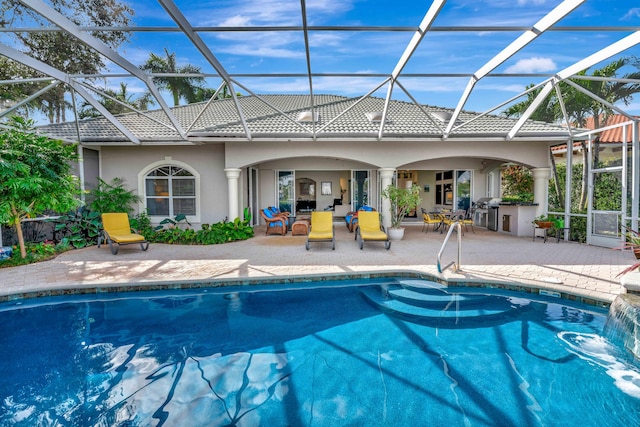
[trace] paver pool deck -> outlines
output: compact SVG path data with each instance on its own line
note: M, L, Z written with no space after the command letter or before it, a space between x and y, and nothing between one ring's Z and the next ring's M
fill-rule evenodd
M625 291L617 274L636 261L632 253L571 242L548 240L545 244L541 238L516 237L475 227L475 234L468 230L462 237L461 271L454 272L451 266L438 273L437 256L446 235L438 232L422 232L422 223L407 225L404 240L392 242L390 250L385 250L382 243L366 243L362 251L345 226L336 222L336 248L333 252L329 243L313 243L309 251L305 251L306 236L264 235L264 226L256 227L255 237L249 240L218 245L198 246L152 244L145 253L136 245L121 247L118 255L112 255L107 246L86 248L67 252L51 260L31 265L0 269L0 299L5 300L37 295L58 294L65 290L73 292L80 290L103 292L110 288L133 287L154 288L179 284L192 285L228 283L248 284L254 281L309 281L393 273L416 274L450 283L462 282L499 283L553 291L583 300L606 304ZM456 236L454 232L442 256L442 267L457 259Z

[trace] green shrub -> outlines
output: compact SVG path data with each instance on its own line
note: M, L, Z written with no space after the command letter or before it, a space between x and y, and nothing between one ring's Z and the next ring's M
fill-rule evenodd
M236 218L233 222L223 221L211 225L206 223L202 223L200 230L193 230L185 217L180 215L172 219L166 219L162 221L159 226L153 228L147 214L142 214L132 221L132 227L136 228L140 234L144 235L147 240L154 243L159 243L193 245L203 245L218 244L235 241L248 239L254 236L254 232L253 227L249 224L250 220L250 215L245 215L245 219Z
M505 196L513 201L532 202L534 197L533 190L533 175L529 169L521 165L511 165L502 170L501 193L504 200Z
M75 248L81 248L97 244L97 240L102 228L100 213L95 211L91 211L85 208L82 208L74 212L70 212L61 216L55 220L55 231L60 232L67 243Z
M570 230L570 240L575 241L582 243L586 243L586 235L587 231L586 224L587 217L578 217L574 216L571 217Z
M20 255L20 251L17 245L13 247L13 252L11 257L5 260L0 260L0 268L24 265L48 260L54 258L57 254L66 251L57 247L52 241L43 241L45 242L33 243L25 243L26 257L22 258Z
M125 212L129 214L133 212L133 204L141 201L140 197L134 194L133 190L127 190L124 179L118 178L114 178L109 184L98 177L98 184L95 189L89 192L89 197L88 208L92 211L103 213L112 212Z
M135 216L130 219L130 223L131 227L135 232L144 236L147 240L152 241L152 236L154 236L156 232L152 224L151 220L146 211L144 211Z
M248 221L237 218L232 222L224 221L212 225L206 224L202 224L202 229L198 231L196 238L196 243L201 244L215 244L248 239L254 236L254 232L253 227L249 226Z

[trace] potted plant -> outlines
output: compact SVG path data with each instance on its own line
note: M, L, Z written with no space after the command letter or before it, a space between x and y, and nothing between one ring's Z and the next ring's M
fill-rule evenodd
M548 229L553 228L554 224L553 220L546 215L542 215L537 217L533 220L533 223L539 228L544 228Z
M636 259L640 259L640 232L623 226L626 230L625 235L625 243L618 249L628 249L632 250Z
M422 200L419 195L420 191L420 187L414 184L409 188L401 188L391 185L383 190L382 196L390 201L391 228L388 231L390 239L395 240L401 240L404 234L404 230L401 226L403 220L410 211L416 209Z
M634 255L637 260L640 260L640 236L640 232L623 226L626 230L625 235L625 240L624 244L615 249L624 250L629 249L633 251ZM640 267L640 261L638 261L625 269L619 273L616 277L620 276L633 271L637 271Z

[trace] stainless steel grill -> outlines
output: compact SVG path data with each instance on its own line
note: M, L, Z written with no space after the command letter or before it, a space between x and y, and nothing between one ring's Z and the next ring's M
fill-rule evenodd
M481 198L476 201L477 208L475 212L474 224L479 226L488 228L489 230L496 231L498 230L498 213L499 203L501 202L501 198L485 197L487 198Z

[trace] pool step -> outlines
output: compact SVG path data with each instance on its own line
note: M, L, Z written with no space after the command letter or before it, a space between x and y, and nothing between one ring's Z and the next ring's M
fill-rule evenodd
M394 300L402 302L411 305L428 308L438 308L442 309L446 306L453 304L467 308L480 306L491 301L493 297L482 294L471 294L449 293L441 291L437 293L428 293L418 292L411 289L402 288L398 289L393 289L388 291L389 296Z
M503 322L512 318L522 309L521 305L514 303L507 297L475 293L449 293L441 288L424 288L418 293L412 285L410 289L399 287L390 288L382 287L372 287L363 289L362 293L366 300L387 314L413 322L432 326L451 327L470 323L476 326L484 326L488 323Z

